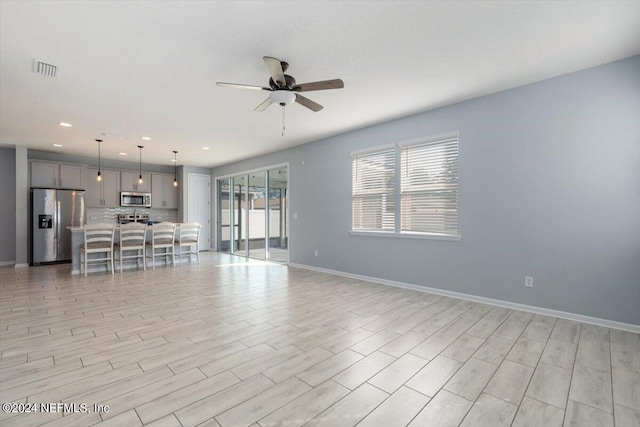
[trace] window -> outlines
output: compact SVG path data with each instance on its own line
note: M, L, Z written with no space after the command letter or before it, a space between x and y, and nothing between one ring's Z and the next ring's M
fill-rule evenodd
M395 146L390 146L376 151L358 154L354 154L352 160L352 200L353 230L382 230L395 231Z
M447 234L457 235L458 231L458 138L446 140L408 145L401 145L401 231Z
M352 233L375 231L385 235L413 237L426 237L459 240L458 217L458 132L401 142L397 144L367 151L352 153L353 162Z

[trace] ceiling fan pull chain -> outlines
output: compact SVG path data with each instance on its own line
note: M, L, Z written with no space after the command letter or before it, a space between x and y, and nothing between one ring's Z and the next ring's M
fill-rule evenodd
M284 136L285 128L285 107L286 106L282 105L282 136Z

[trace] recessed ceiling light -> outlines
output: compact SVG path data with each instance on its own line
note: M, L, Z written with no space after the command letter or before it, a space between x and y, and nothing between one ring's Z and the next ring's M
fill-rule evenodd
M209 147L202 147L203 150L208 150L211 148Z
M171 159L171 162L177 162L177 160L175 159Z
M63 147L63 145L59 144L51 144L55 147Z
M145 136L144 136L140 138L143 140L148 141L152 140L150 139L152 138Z
M59 125L65 127L72 127L72 124L65 122L59 122Z
M122 152L117 153L121 156L126 156L127 154L128 153Z

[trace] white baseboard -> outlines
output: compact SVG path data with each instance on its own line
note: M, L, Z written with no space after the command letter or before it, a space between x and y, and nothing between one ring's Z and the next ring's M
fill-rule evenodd
M29 264L27 263L16 263L15 266L15 268L28 268L29 266Z
M636 333L640 333L640 325L636 325L561 311L500 300L435 288L365 276L317 267L293 263L289 263L288 266L299 268L331 274L365 281L380 284L455 298L476 302L488 304L511 309L515 309L579 322L628 331Z
M14 265L15 263L15 261L0 261L0 266Z

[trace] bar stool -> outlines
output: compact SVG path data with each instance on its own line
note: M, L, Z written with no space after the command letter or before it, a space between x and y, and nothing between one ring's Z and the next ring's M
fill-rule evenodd
M136 260L136 268L138 265L138 260L142 258L143 268L146 272L146 257L145 250L146 246L145 242L147 226L146 224L132 223L120 225L120 242L114 244L114 253L119 252L119 257L114 260L120 262L120 271L122 274L123 268L123 260L134 259ZM124 255L124 251L135 251L135 254L131 255Z
M147 250L147 258L152 257L152 268L155 269L155 256L165 257L165 263L167 257L171 256L172 260L172 264L175 268L175 257L174 248L175 228L176 228L174 223L162 222L164 223L154 224L150 227L152 236L151 241L145 244L151 249L151 255ZM164 249L164 252L158 253L156 255L156 249Z
M111 224L97 224L95 225L85 225L84 230L84 245L81 249L80 255L81 261L81 270L84 266L84 276L87 277L88 263L106 263L108 268L111 264L111 273L114 274L113 255L113 249L115 225ZM89 254L104 254L104 256L99 258L93 258L89 259Z
M195 222L186 223L180 224L178 228L178 237L175 241L178 247L178 258L182 264L182 256L187 255L191 261L191 254L196 255L198 264L200 263L199 252L199 234L201 226L199 223ZM186 252L182 252L182 247L186 247ZM195 250L191 250L193 246Z

